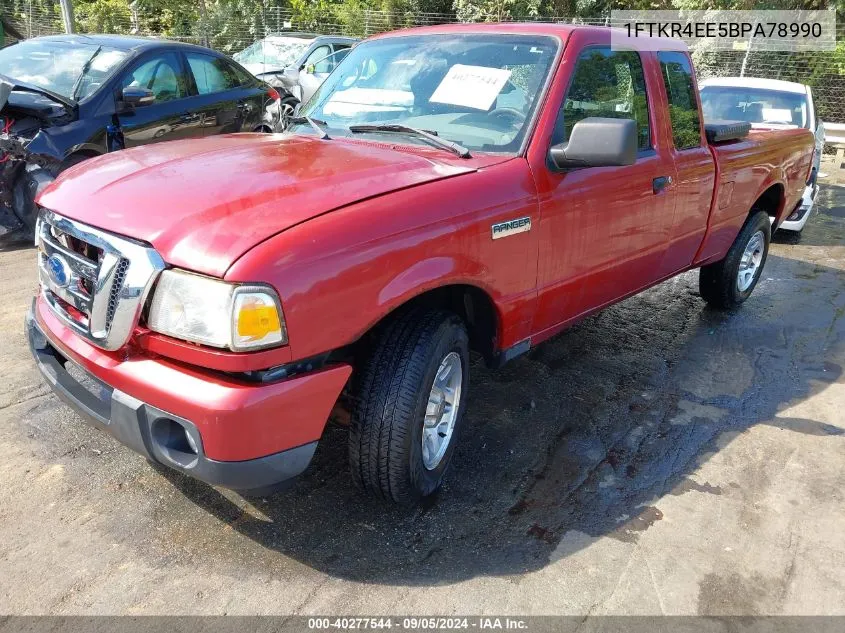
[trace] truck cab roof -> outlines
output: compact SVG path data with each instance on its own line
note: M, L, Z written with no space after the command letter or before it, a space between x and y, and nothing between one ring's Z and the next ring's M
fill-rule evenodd
M376 35L368 39L382 39L395 37L458 33L462 34L475 33L483 34L542 35L556 37L565 42L572 33L577 31L597 38L609 40L614 33L626 39L626 45L635 50L667 50L688 52L688 48L685 42L679 39L665 38L627 37L627 33L622 30L603 26L528 22L518 23L501 22L503 23L459 23L402 29Z

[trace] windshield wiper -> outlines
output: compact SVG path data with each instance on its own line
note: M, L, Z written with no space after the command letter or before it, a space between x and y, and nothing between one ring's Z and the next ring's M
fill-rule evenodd
M97 48L91 56L86 62L82 68L79 76L74 84L71 94L71 96L74 100L78 100L78 92L81 87L82 82L89 71L94 60L98 56L102 49L102 46L98 46Z
M306 115L291 118L291 123L296 124L308 123L317 132L321 139L326 140L330 140L331 137L328 134L326 130L327 124L326 122L318 119L314 119Z
M402 133L415 136L428 141L431 145L450 150L462 158L470 158L471 156L469 149L457 143L440 138L434 134L424 130L400 124L367 125L349 125L349 131L353 133L380 132Z

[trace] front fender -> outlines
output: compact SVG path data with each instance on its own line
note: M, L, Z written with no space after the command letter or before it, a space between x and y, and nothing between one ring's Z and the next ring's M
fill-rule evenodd
M391 279L378 294L378 302L380 306L391 306L403 303L415 296L434 288L453 283L458 267L454 257L448 256L441 256L428 258L414 264Z
M26 150L30 155L27 162L40 164L41 161L48 163L54 161L62 161L65 157L65 153L56 143L52 135L42 128L31 140L26 146Z
M526 162L520 159L398 191L357 203L310 220L277 235L249 251L226 272L226 280L269 283L278 289L288 329L292 359L306 358L353 343L398 307L435 288L458 285L474 287L488 295L499 317L497 343L504 348L528 337L536 294L538 231L529 231L493 241L491 230L493 224L529 215L539 219L536 192Z

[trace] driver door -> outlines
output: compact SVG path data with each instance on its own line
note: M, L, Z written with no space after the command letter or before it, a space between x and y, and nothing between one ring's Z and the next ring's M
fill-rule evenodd
M179 55L170 51L145 56L121 78L118 86L119 91L128 86L147 88L153 92L155 100L151 105L137 106L130 110L118 109L118 117L125 147L133 147L163 141L202 135L200 114L190 108L197 105L195 99L191 97L186 72Z
M674 166L654 117L659 78L649 53L611 50L610 46L586 46L578 56L571 82L559 108L552 144L565 143L575 123L590 116L634 119L638 129L638 155L634 164L620 167L589 167L561 170L545 165L540 173L542 231L540 237L539 303L534 325L540 339L557 331L565 324L634 292L658 280L673 223L675 193L670 184Z

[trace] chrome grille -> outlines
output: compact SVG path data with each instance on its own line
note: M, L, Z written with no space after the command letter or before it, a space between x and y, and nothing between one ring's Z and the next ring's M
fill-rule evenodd
M125 280L126 274L129 264L128 260L122 258L119 263L115 272L115 276L108 302L106 323L110 325L113 320L120 294Z
M126 344L136 325L147 296L156 278L164 267L163 261L156 251L147 245L76 222L44 209L40 215L36 231L39 273L43 296L55 314L86 339L107 350L116 350Z

